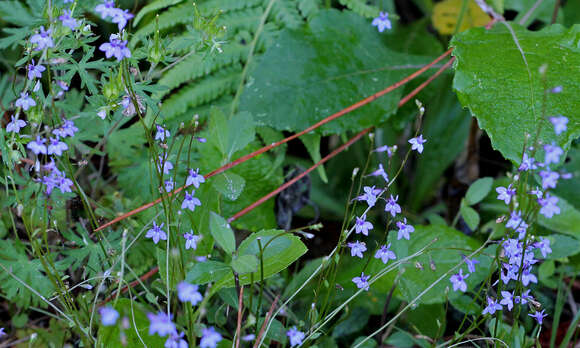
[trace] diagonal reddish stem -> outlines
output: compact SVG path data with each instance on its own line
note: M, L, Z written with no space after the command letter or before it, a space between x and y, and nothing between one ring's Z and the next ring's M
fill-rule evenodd
M211 172L203 177L210 178L261 154L301 136L325 124L361 107L394 90L415 78L439 62L446 57L451 54L452 50L451 48L430 63L403 79L388 87L324 119L302 131L297 133L282 140L268 145L227 164ZM98 227L95 231L100 231L116 223L161 203L162 198L160 198L144 205L122 215ZM187 186L183 186L168 194L169 197L182 191Z

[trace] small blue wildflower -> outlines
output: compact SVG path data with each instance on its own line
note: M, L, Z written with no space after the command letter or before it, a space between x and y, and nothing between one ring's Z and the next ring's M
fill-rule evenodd
M74 31L80 25L79 21L71 16L71 10L64 10L63 14L57 18L62 22L62 24L65 26L69 28Z
M540 190L539 187L536 187L536 188L529 192L529 194L535 195L538 198L542 198L543 194L543 191Z
M515 229L518 227L522 220L521 217L521 212L517 211L512 211L509 219L506 225L506 228L510 228Z
M415 150L419 153L422 153L424 148L422 145L428 141L425 139L423 139L422 135L418 135L420 136L413 138L408 141L412 146L411 150Z
M33 80L36 78L41 78L42 76L42 71L43 73L46 69L45 67L39 64L37 65L36 66L33 58L28 66L28 73L27 75L29 80Z
M498 193L497 200L502 200L506 203L504 204L509 204L512 198L512 197L516 195L516 190L512 188L512 184L509 184L507 188L502 186L496 188L496 192Z
M373 229L373 224L367 221L366 220L366 214L363 214L360 218L358 217L356 218L355 231L358 235L358 233L362 233L363 235L368 236L368 231Z
M386 145L379 147L372 151L381 153L382 152L387 152L388 159L389 158L393 157L392 156L396 151L398 147L396 146L398 145L394 145L391 147L387 146L389 145Z
M53 130L52 133L58 137L63 137L61 138L69 137L73 137L78 130L79 129L75 126L73 121L69 120L65 120L64 124L60 127Z
M98 49L105 52L106 58L110 58L113 56L119 61L125 58L131 58L131 53L127 46L127 40L121 40L117 34L111 34L109 40L109 42L101 44Z
M537 321L539 325L542 325L543 321L543 317L544 319L547 315L548 314L544 314L544 310L540 311L542 312L536 311L536 312L532 314L529 314L527 315L533 318Z
M164 345L165 348L187 348L189 347L187 342L183 339L184 335L184 333L182 332L178 334L176 333L171 333Z
M47 148L47 154L49 155L53 154L57 156L61 156L63 152L64 151L68 150L68 148L67 144L61 141L57 138L50 138L49 144Z
M119 317L119 313L113 308L109 306L105 306L107 307L102 307L99 309L99 313L101 317L101 322L103 326L111 326L115 325L116 322Z
M288 330L286 334L289 338L291 347L297 346L302 344L305 337L305 333L300 331L295 326Z
M164 183L164 188L166 192L170 192L172 191L174 187L174 183L173 178L169 178L169 180L166 180Z
M465 283L465 279L469 277L469 274L463 275L462 270L463 269L460 269L458 274L455 274L450 277L450 281L453 285L453 291L455 291L459 290L463 292L467 291L467 284Z
M45 30L43 25L40 27L40 31L38 34L34 34L31 38L30 41L32 44L36 44L35 50L42 50L46 48L49 48L54 47L54 43L52 37L51 38L52 29Z
M463 254L463 260L466 264L469 272L472 273L476 272L475 271L475 265L481 263L477 260L471 260L465 256Z
M185 193L185 197L182 203L181 208L182 209L186 209L186 208L192 211L194 211L196 206L201 206L201 202L198 198L194 197L195 191L193 189L190 195L186 190Z
M97 112L97 116L103 120L105 119L107 115L107 111L104 109L102 109Z
M557 94L562 92L563 91L563 87L561 86L557 86L553 88L549 91L552 93Z
M401 213L401 207L397 204L398 196L399 198L398 194L394 199L392 195L391 195L385 206L385 211L390 213L393 217L395 217L397 213Z
M21 128L25 127L27 123L23 120L13 118L15 117L12 114L11 118L11 122L9 122L6 126L6 130L9 134L11 132L15 133L19 133Z
M496 302L497 301L489 297L487 297L487 301L488 305L482 312L483 315L488 314L492 315L497 311L498 311L502 310L502 306Z
M525 291L519 296L514 297L515 303L520 303L523 305L529 302L534 300L533 296L529 295L530 291L529 289Z
M379 164L379 169L367 175L370 176L382 176L386 183L388 184L389 180L387 173L386 173L382 164Z
M384 264L387 264L389 260L395 260L396 256L394 252L390 250L391 243L387 244L389 245L382 245L378 251L376 252L374 257L378 259L381 259Z
M388 13L386 12L380 12L380 13L379 17L374 18L372 22L372 25L377 27L378 31L382 33L385 29L389 29L389 31L392 27L390 20L388 18Z
M173 168L173 164L169 161L167 161L167 154L163 154L165 155L159 155L158 158L158 164L157 162L158 169L160 172L162 169L164 174L169 174L169 173Z
M527 153L525 153L524 152L522 161L519 168L517 169L520 171L525 171L538 169L534 158L533 157L529 157Z
M518 234L518 238L519 240L523 240L525 237L527 232L528 224L524 221L522 220L519 225L515 230Z
M162 229L164 225L164 223L162 223L158 226L154 220L153 225L153 227L147 231L145 238L152 238L154 242L154 244L156 244L161 240L167 240L167 235Z
M366 185L363 189L365 193L362 195L356 198L356 200L362 201L366 201L369 207L373 207L376 203L377 199L377 196L383 191L379 189L375 189L375 186L370 187Z
M537 283L537 277L528 270L530 269L527 269L522 272L521 281L524 286L527 286L531 283Z
M507 306L509 312L510 311L513 309L514 301L513 293L506 291L501 291L501 294L503 298L500 302L501 305L506 306Z
M363 258L363 252L367 251L366 244L363 242L356 241L355 243L351 242L347 243L347 247L351 248L351 256L357 256L361 258Z
M157 334L162 337L173 334L177 334L176 326L172 321L172 316L168 315L163 312L158 312L158 314L148 313L147 316L150 322L149 331L149 335Z
M222 336L216 331L214 327L210 327L202 330L202 337L200 343L200 348L216 348L217 344L222 340Z
M46 139L42 138L39 137L41 136L37 136L36 140L32 141L27 144L27 148L37 155L42 154L47 154L47 146L45 145L46 141Z
M557 117L550 117L550 122L553 124L556 135L560 135L562 132L566 131L568 122L569 122L568 118L564 116L561 116Z
M102 19L107 19L105 18L114 16L117 10L115 7L114 1L110 0L112 1L105 1L101 4L97 5L95 8L95 12L99 13L100 14Z
M203 175L199 174L199 168L195 169L197 170L189 169L189 174L186 180L186 186L194 185L195 188L199 188L200 184L205 182L205 177L204 179Z
M182 236L186 239L185 248L187 250L191 248L191 249L196 250L197 248L197 244L202 238L201 236L195 235L193 234L193 230L191 230L190 233L186 233Z
M540 242L538 242L534 243L534 246L539 249L543 257L546 258L547 255L553 252L550 246L550 240L546 238L540 237Z
M555 188L560 177L560 175L558 172L547 170L543 170L539 172L539 174L542 179L542 188L545 190L549 188Z
M564 153L562 149L553 142L551 143L553 144L548 144L544 145L545 155L544 163L545 165L549 165L551 163L558 163L560 159L560 156Z
M560 209L557 204L558 202L558 198L552 196L548 193L547 192L544 198L542 198L538 199L538 202L541 207L540 212L540 214L544 215L547 218L551 218L555 215L560 214Z
M8 335L4 332L5 328L1 327L3 328L0 328L0 337L2 337L6 335Z
M397 240L401 240L399 239L404 238L410 241L410 233L414 232L415 228L411 225L408 225L405 217L403 222L399 221L395 225L399 228L398 233Z
M359 289L363 289L367 291L369 290L369 285L368 280L370 279L370 275L364 275L364 272L362 272L360 277L356 277L352 278L352 280Z
M121 30L125 27L128 21L134 17L134 15L130 13L126 10L116 9L112 17L112 22L118 24L118 29Z
M201 302L203 298L201 294L198 290L198 285L193 285L183 281L177 285L178 297L181 302L190 302L192 306L194 306Z
M164 142L166 138L170 137L170 132L161 126L160 125L156 125L157 133L156 131L155 139L153 140Z
M35 100L30 97L29 97L27 92L23 92L20 94L20 98L16 99L15 106L18 107L22 107L22 109L26 111L27 110L31 107L35 106L36 104Z

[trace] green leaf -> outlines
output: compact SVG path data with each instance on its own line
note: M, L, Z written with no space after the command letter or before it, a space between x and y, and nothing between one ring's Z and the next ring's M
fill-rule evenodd
M143 17L149 13L158 10L177 4L183 2L183 0L158 0L153 2L152 2L142 8L137 15L133 21L133 27L136 27Z
M195 263L191 269L187 273L186 277L186 281L193 284L205 284L211 282L215 282L221 280L229 274L231 274L231 267L223 262L213 261L207 261Z
M235 250L235 238L234 233L229 224L224 218L217 214L211 211L210 216L210 231L216 243L227 253L233 253Z
M309 133L300 137L300 139L306 148L308 152L314 163L321 161L320 146L321 135L316 133ZM328 178L324 169L324 165L320 165L317 169L321 180L325 183L328 183Z
M30 26L34 26L40 22L40 19L32 15L29 10L25 7L23 3L19 1L0 1L0 17L3 21L20 26L28 27ZM41 15L39 12L37 15Z
M552 18L556 4L556 0L543 0L541 3L536 0L505 0L505 8L511 10L517 11L518 15L513 20L513 22L520 22L520 20L525 19L523 23L524 26L528 26L536 20L538 20L548 24L552 22ZM558 11L557 19L556 23L562 23L563 15L561 7ZM573 3L576 1L570 1Z
M554 233L548 236L542 236L550 240L550 246L553 252L546 256L546 259L559 259L575 255L580 252L580 240L562 234ZM538 259L541 254L537 251Z
M491 190L493 183L493 178L489 177L484 177L486 178L481 178L473 182L466 193L465 200L468 205L474 205L478 203L484 199L488 195Z
M479 125L490 137L493 147L498 150L508 159L516 163L521 161L524 143L531 144L539 127L543 127L539 139L540 143L548 144L554 141L567 152L572 140L580 135L580 110L577 104L576 92L580 86L580 72L569 67L580 66L580 55L576 43L580 30L580 26L575 26L568 30L557 24L536 32L529 31L517 25L502 21L489 30L482 28L473 28L454 37L451 43L456 57L454 87L462 104L470 109L472 115L478 119ZM555 135L552 124L542 116L564 115L570 119L567 130L559 136ZM538 69L547 63L546 79L548 88L562 85L563 91L558 94L549 94L544 105L544 85ZM528 134L532 135L531 140L526 140Z
M560 209L560 214L555 215L549 219L539 213L538 218L538 223L542 226L554 231L572 236L580 240L580 212L564 199L560 198L559 199L557 204Z
M219 175L214 179L212 183L216 190L224 195L228 199L232 201L236 201L244 189L245 185L245 181L243 177L231 172L226 172Z
M234 258L231 262L231 265L235 272L239 274L244 274L256 272L258 269L258 259L253 255L243 255Z
M361 330L366 326L370 316L370 313L364 308L360 307L356 307L350 312L346 312L339 320L339 322L334 329L332 335L333 338L347 337L349 335L354 334Z
M230 160L235 152L243 149L254 139L255 135L254 123L250 114L246 112L239 113L228 120L221 109L215 107L211 109L210 130L211 137L214 139L213 143L217 146L226 161Z
M428 60L393 51L382 42L380 33L364 19L354 13L323 9L316 14L307 27L299 30L286 30L259 60L250 75L250 83L244 90L240 103L240 110L250 111L258 124L267 125L279 130L297 131L301 130L346 107L387 87L410 73L409 64L423 64ZM396 109L403 90L398 89L365 106L321 127L316 131L326 134L360 130L386 120Z
M465 200L462 200L460 208L460 211L461 215L468 226L471 230L475 230L479 224L480 222L480 218L478 213L472 208L468 206L465 202Z

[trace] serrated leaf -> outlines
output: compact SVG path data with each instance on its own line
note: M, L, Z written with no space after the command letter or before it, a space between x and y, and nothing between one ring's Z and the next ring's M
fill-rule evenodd
M231 201L236 201L244 189L245 185L245 179L235 173L229 172L218 175L213 181L214 188L225 196L225 197Z
M210 231L212 236L217 244L227 253L233 253L235 250L235 238L234 233L229 224L224 218L217 214L211 211L210 216Z
M244 274L256 272L258 269L258 259L253 255L241 255L233 258L230 265L234 270L237 273L241 275Z
M462 104L470 109L472 115L478 119L479 125L488 134L494 148L498 150L508 159L516 163L521 161L524 143L530 144L541 125L542 129L539 141L545 144L555 142L567 151L572 140L580 135L580 110L577 105L576 91L580 88L580 71L571 67L580 66L580 56L576 42L580 31L580 26L575 26L568 30L558 24L533 33L513 23L501 22L489 30L482 28L474 28L456 36L451 43L456 57L454 87ZM563 115L569 118L568 129L556 137L552 124L541 117L554 115ZM544 85L538 69L547 63L546 80L549 88L562 85L563 91L558 94L549 94L544 105ZM530 141L528 134L533 135Z
M479 224L480 220L479 214L472 208L465 204L461 204L460 211L461 215L468 226L471 230L475 230Z
M478 203L486 197L489 193L492 187L493 183L493 178L489 177L481 178L472 183L468 189L465 196L466 203L469 205L474 205Z

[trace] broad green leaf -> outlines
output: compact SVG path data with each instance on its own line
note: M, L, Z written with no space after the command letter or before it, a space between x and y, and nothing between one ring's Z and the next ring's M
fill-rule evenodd
M332 337L336 339L357 333L358 331L362 329L366 326L370 316L370 313L364 308L360 307L356 307L350 312L345 312L334 329L332 333Z
M538 213L538 223L542 226L554 231L572 236L580 240L580 212L564 199L560 198L557 204L560 209L560 214L555 215L549 219Z
M534 33L512 23L502 21L489 30L482 28L473 28L454 37L450 45L455 48L452 54L456 57L454 87L462 104L478 119L479 126L486 131L494 148L498 150L508 159L516 163L521 161L522 151L529 133L532 139L527 141L528 146L532 142L539 127L542 127L539 140L544 144L555 142L567 151L572 140L580 135L580 110L577 104L576 92L580 86L580 71L571 67L580 66L580 52L576 43L580 30L580 26L575 26L568 30L558 24ZM553 126L542 116L564 115L569 118L568 129L559 136L555 135ZM546 81L547 87L562 86L564 91L558 94L549 94L544 105L544 85L538 69L547 63Z
M228 171L217 176L213 181L213 186L229 200L233 201L237 200L240 195L244 189L245 185L245 181L244 178L234 173Z
M540 2L536 0L505 0L505 8L511 10L517 11L518 15L512 20L518 23L523 20L523 25L526 26L530 25L533 21L538 20L548 24L552 22L552 18L556 4L556 0L544 0ZM562 9L560 8L557 15L556 22L558 23L562 23L563 16ZM570 1L573 3L576 1Z
M550 246L553 252L546 256L546 259L558 259L575 255L580 252L580 240L562 234L556 233L546 236L542 237L550 240ZM537 258L543 259L540 252L536 250Z
M235 238L234 233L229 224L224 218L217 214L211 211L210 216L210 231L216 243L227 253L233 253L235 250Z
M193 284L199 284L199 285L218 281L222 279L232 272L232 270L230 266L222 262L214 261L206 261L204 262L199 262L194 264L191 270L189 270L186 276L186 281Z
M313 162L316 163L320 161L321 159L320 149L320 145L321 135L316 133L310 133L302 136L300 138L307 150ZM317 170L321 179L324 183L328 183L328 178L324 169L324 165L320 165Z
M231 265L235 272L239 274L244 274L256 272L258 269L258 259L253 255L240 255L242 256L234 257L231 262Z
M406 321L410 323L420 334L429 337L436 337L439 332L444 332L446 323L446 311L443 304L433 304L429 305L421 305L411 309L406 314ZM425 320L425 318L429 318L429 320Z
M479 224L480 220L479 214L472 208L462 202L461 206L460 207L460 211L461 215L468 226L471 230L475 230Z
M580 193L580 144L577 144L572 147L568 153L568 158L566 162L562 167L561 170L572 174L573 176L571 179L559 180L557 186L554 190L554 193L558 196L566 200L578 210L580 210Z
M254 139L255 135L254 123L250 114L246 112L242 112L233 116L229 121L221 110L215 107L211 109L210 128L210 134L214 141L212 143L216 145L224 157L224 160L228 161L233 157L234 153L243 149Z
M489 177L481 178L472 183L468 189L466 193L465 200L468 205L474 205L478 203L485 198L490 191L492 187L493 183L493 178Z
M250 80L241 97L240 110L250 111L258 124L271 126L276 129L292 131L301 130L346 107L387 87L410 73L409 64L424 64L427 59L395 52L384 45L378 32L369 22L354 13L331 10L322 10L315 15L307 27L297 30L285 30L276 41L257 62L250 76ZM367 105L316 130L325 134L360 130L386 120L396 110L402 91L398 89Z

